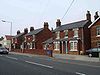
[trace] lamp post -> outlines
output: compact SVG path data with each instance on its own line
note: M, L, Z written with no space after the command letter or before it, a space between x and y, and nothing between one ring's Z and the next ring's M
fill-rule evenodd
M12 22L10 21L1 20L1 21L6 23L10 23L11 27L10 25L10 35L12 39ZM11 46L12 40L11 38L10 45L9 51L11 51Z

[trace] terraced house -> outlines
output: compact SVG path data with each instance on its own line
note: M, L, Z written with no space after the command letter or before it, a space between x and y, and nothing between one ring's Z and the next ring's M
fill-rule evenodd
M28 29L26 28L25 28L23 33L21 33L18 29L17 34L17 35L13 37L12 42L12 47L13 45L12 49L21 49L22 48L22 44L24 41L24 35L28 33Z
M46 22L44 22L44 26L45 27L34 30L34 28L31 28L29 33L25 35L24 48L25 49L43 49L43 43L41 43L48 39L52 37L52 33L48 27L48 23Z
M99 17L98 12L95 13L95 14L93 23L88 27L90 29L91 35L91 48L93 48L100 47L100 15Z
M57 53L64 54L62 53L67 54L65 53L72 54L85 54L87 49L89 49L91 47L90 40L91 42L90 37L90 31L88 27L91 23L91 15L89 11L87 11L86 18L86 20L83 20L67 24L61 25L61 23L59 19L57 20L56 24L56 28L53 32L54 36L53 45L54 43L54 52Z

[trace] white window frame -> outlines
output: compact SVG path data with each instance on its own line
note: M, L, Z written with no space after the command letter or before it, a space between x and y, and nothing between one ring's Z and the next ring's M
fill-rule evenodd
M35 35L32 36L33 40L34 42L35 40Z
M69 42L70 44L70 51L77 51L79 50L75 49L75 43L79 43L78 42L76 39L75 41L71 41ZM71 44L72 42L72 46L73 46L71 50ZM77 45L76 46L77 48Z
M23 42L26 42L27 38L25 35L25 41Z
M80 29L76 28L72 30L74 31L74 37L78 37L78 30Z
M65 34L65 38L68 38L68 30L64 30ZM67 35L66 37L66 33L67 31Z
M60 42L58 41L56 42L54 42L54 47L55 45L54 49L55 48L54 50L59 51L60 49Z
M30 49L32 49L32 43L30 43Z
M100 47L100 41L97 42L97 47Z
M96 29L96 33L97 37L100 37L100 26L97 26Z
M57 31L56 34L56 39L60 39L60 31Z

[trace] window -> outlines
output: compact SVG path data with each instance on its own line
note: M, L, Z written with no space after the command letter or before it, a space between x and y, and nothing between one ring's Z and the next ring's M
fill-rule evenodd
M70 41L70 51L77 51L77 41Z
M68 38L68 30L65 30L65 38Z
M60 39L60 32L56 32L56 39Z
M73 42L71 42L70 45L70 49L73 50Z
M100 26L99 26L95 29L97 29L97 36L100 36Z
M30 43L30 49L32 49L32 43Z
M74 28L76 29L73 29L74 33L74 37L78 37L78 28Z
M60 48L60 42L54 42L54 48L55 50L59 50Z
M35 42L32 42L32 48L35 49Z
M97 43L97 47L100 47L100 41L98 42Z
M35 35L33 35L33 41L35 41Z

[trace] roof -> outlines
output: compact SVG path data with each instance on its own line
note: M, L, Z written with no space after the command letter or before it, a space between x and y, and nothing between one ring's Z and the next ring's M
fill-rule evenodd
M97 22L100 18L99 16L95 21L94 19L94 22L89 26L87 27L89 28Z
M81 20L83 21L79 21L67 24L61 25L61 26L56 28L53 32L57 31L61 31L66 29L70 29L83 27L90 21L87 20Z
M23 35L25 33L21 33L19 34L14 37L15 38L17 38Z
M48 44L53 42L53 38L51 38L43 42L45 45L45 43Z
M11 40L14 36L9 35L5 35L5 36L7 40Z
M42 31L44 29L42 28L38 29L32 31L25 35L26 36L31 35L35 35Z

